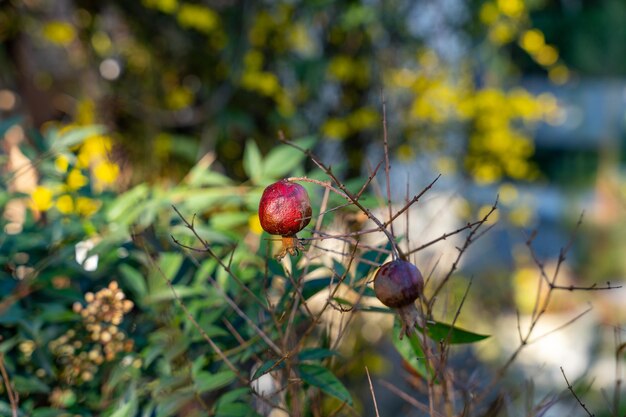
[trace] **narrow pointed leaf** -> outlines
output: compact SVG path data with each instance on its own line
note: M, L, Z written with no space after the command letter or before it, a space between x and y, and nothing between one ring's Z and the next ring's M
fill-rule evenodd
M319 388L326 393L352 406L353 402L351 395L341 381L329 370L321 366L312 364L299 364L300 375L303 381L311 386Z
M491 336L471 332L451 325L439 322L438 322L428 324L428 334L430 338L436 341L445 341L450 344L455 344L474 343L485 339Z

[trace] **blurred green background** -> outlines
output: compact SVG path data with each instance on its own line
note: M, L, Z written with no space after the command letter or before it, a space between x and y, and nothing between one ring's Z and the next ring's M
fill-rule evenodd
M266 356L258 350L235 351L239 342L224 321L235 321L248 339L255 335L206 279L211 276L251 318L263 316L216 258L184 255L169 235L198 245L171 206L175 205L188 220L197 214L197 230L257 296L268 284L268 236L261 231L256 212L263 187L283 177L307 175L320 180L328 179L304 154L280 144L278 131L319 155L356 192L383 156L383 101L385 105L392 173L389 185L380 171L367 193L368 207L383 207L387 187L397 208L441 174L441 179L395 228L406 246L415 247L485 215L498 194L499 208L494 228L469 250L445 297L457 303L470 279L474 282L458 324L493 337L457 352L454 370L485 385L518 342L515 330L516 311L527 319L537 299L537 268L523 242L536 229L535 251L550 271L571 236L581 211L586 216L561 272L562 285L619 285L625 281L626 219L626 3L620 0L457 0L325 1L149 0L100 2L87 0L0 0L0 104L2 237L0 241L0 351L19 395L22 415L240 415L269 414L250 387L224 400L238 385L176 303L161 274L172 280L194 316L247 373ZM538 335L553 330L591 305L593 309L573 325L530 347L512 370L502 394L514 412L493 415L535 415L524 407L567 389L558 366L563 366L597 415L623 415L626 404L607 406L602 393L612 392L622 373L626 291L620 290L559 294L554 297ZM339 348L345 359L322 358L352 394L355 405L341 415L373 415L363 364L370 367L382 415L425 415L376 381L402 373L402 389L419 394L420 387L391 342L390 317L362 314ZM453 240L417 253L413 259L423 271L445 276L460 240ZM114 333L91 327L88 310L97 313L100 297L115 299L118 285L128 303L118 303L119 322L97 317L115 328ZM329 214L315 227L343 233L365 227L363 217L350 208ZM316 216L319 212L324 189L308 184ZM320 409L303 410L303 415L329 415L334 404L320 401ZM4 385L0 387L0 416L12 413ZM559 416L574 407L569 396L550 411ZM327 245L322 254L332 268L332 253L346 249ZM452 318L454 310L441 308L441 318ZM535 387L522 387L518 381L534 381Z

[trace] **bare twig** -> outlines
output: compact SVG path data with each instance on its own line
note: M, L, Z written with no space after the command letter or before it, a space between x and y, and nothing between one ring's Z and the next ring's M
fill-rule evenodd
M322 163L320 159L308 149L305 149L286 139L282 131L279 131L279 138L282 142L299 150L309 157L309 159L323 171L337 186L345 195L345 197L361 210L365 214L378 226L379 230L385 233L392 246L394 258L399 258L399 250L395 239L379 219L371 213L371 211L360 203L357 197L353 195L337 177L334 173L331 168Z
M195 319L182 300L171 282L151 256L147 256L152 267L156 269L165 281L173 295L176 301L192 324L198 331L213 350L228 367L237 377L242 383L247 384L248 380L244 377L225 354L222 350L204 330ZM144 246L144 250L148 254L148 249Z
M387 204L389 215L389 226L391 231L391 235L395 236L392 219L391 189L390 174L389 150L388 137L387 127L386 110L386 102L383 91L381 91L382 110L383 116L382 120L383 126L383 144L385 164L386 191L387 197Z
M445 417L440 413L435 410L431 414L431 411L429 407L415 399L414 397L403 391L391 383L384 380L380 380L381 385L385 386L388 389L393 393L411 405L421 411L427 413L431 417Z
M498 196L491 208L476 225L475 227L468 229L471 231L467 236L463 245L458 250L458 254L447 274L443 278L433 292L430 299L427 304L427 312L429 316L431 315L433 306L439 292L440 292L450 279L452 275L456 270L462 257L471 244L481 235L477 236L481 226L486 223L491 215L496 211L498 203Z
M368 380L370 392L371 394L374 406L375 412L376 417L380 417L380 416L377 403L376 398L368 368L365 365L365 369Z
M586 406L581 400L575 392L572 386L568 380L562 366L560 369L562 373L566 383L568 389L581 407L584 409L588 416L593 417L594 417L594 414L593 414L588 410Z
M5 387L9 400L12 412L12 417L18 417L18 410L19 398L18 394L14 391L10 381L9 376L4 363L4 353L0 351L0 370Z
M260 305L263 309L267 310L268 308L266 304L243 283L233 272L229 265L224 262L211 248L208 242L203 239L198 233L194 226L193 221L195 218L195 214L191 223L186 220L186 219L173 204L172 207L184 224L186 228L190 230L202 245L204 248L203 252L207 253L218 262L218 263L227 273L240 287L245 292ZM192 248L183 244L171 235L174 243L186 249L191 249L197 251L203 251L201 250Z

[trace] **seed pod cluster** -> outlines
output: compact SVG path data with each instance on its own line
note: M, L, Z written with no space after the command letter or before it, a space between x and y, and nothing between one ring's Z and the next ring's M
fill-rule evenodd
M95 293L87 292L84 297L87 304L83 306L79 301L73 305L73 310L81 316L82 323L74 329L69 330L58 338L50 342L49 347L61 365L61 376L70 385L93 380L98 369L101 364L115 360L119 353L133 351L134 343L119 326L122 322L125 315L130 312L133 307L133 302L127 299L117 282L113 281L108 286Z

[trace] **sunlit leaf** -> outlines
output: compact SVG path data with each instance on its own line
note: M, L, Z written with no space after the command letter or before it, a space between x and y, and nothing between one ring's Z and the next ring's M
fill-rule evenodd
M138 406L138 402L135 396L133 395L130 401L126 402L126 403L118 408L114 413L109 416L111 417L132 417L136 415L137 410Z
M263 165L261 153L255 141L251 140L248 140L244 151L243 167L245 172L248 176L254 183L259 184L262 177L263 171Z
M299 165L303 163L306 158L305 154L299 150L288 145L280 145L273 149L267 154L263 163L263 175L265 179L276 180L285 177L289 174ZM293 142L304 149L310 148L315 142L315 137L306 137Z
M90 126L73 128L67 131L54 136L51 140L51 149L57 151L64 150L81 143L91 136L102 135L105 131L105 127L97 125Z

